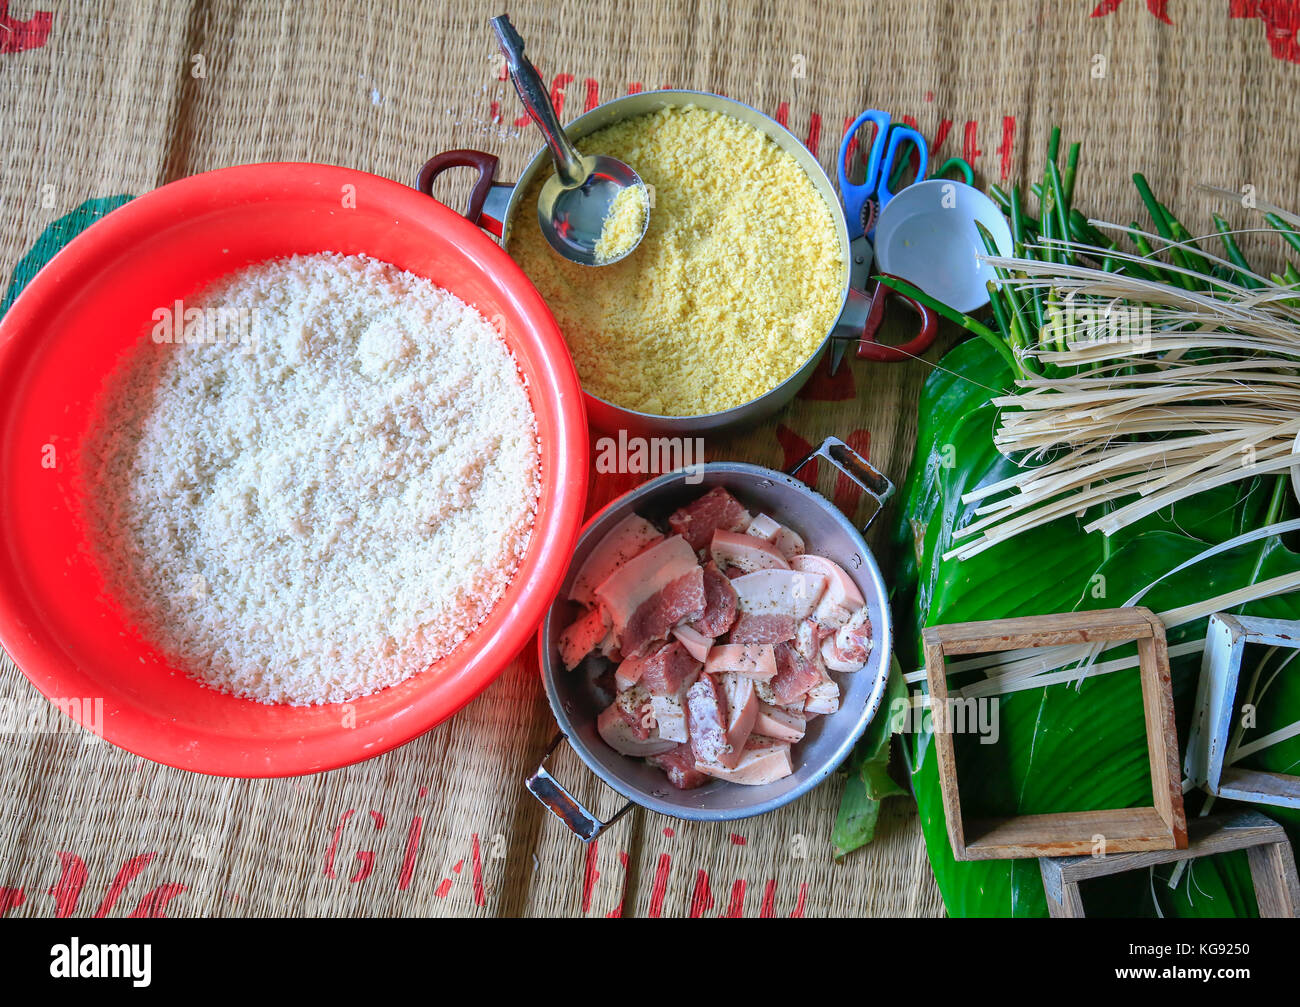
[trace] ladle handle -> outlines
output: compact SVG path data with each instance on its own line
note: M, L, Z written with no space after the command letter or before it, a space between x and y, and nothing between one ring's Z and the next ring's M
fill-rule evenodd
M546 771L546 762L557 747L566 739L562 731L556 735L537 768L525 781L526 789L569 828L572 832L585 842L593 841L607 828L616 822L635 805L631 800L608 821L602 821L590 812Z
M537 70L524 55L525 44L505 14L491 19L501 52L505 56L511 79L525 108L542 133L555 161L557 174L566 189L583 184L586 178L586 172L580 155L563 130L547 90Z

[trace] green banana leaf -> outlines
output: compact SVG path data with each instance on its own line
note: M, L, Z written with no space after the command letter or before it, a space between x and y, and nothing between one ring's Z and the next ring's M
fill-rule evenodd
M894 656L879 714L874 718L862 740L841 769L848 777L832 836L837 858L873 840L881 803L886 797L906 795L906 791L889 774L892 738L903 730L907 720L908 691L896 656Z
M1187 558L1265 521L1274 479L1208 491L1107 538L1081 530L1085 520L1069 516L962 561L941 559L957 529L973 520L973 507L960 503L961 494L1016 471L991 443L997 412L988 400L1011 385L1005 363L983 343L973 339L951 351L926 384L920 404L917 452L896 513L893 605L897 629L897 652L905 671L921 668L920 630L927 625L1117 606ZM1140 691L1135 671L999 696L998 743L984 746L974 735L958 735L958 762L963 806L969 816L1027 814L1135 806L1152 801ZM952 857L946 833L931 735L922 731L909 736L911 778L932 867L951 916L1043 916L1047 909L1036 860L957 863ZM1162 868L1114 876L1084 891L1085 906L1091 915L1238 916L1256 913L1245 855L1231 854L1197 860L1187 869ZM1300 570L1300 558L1275 537L1216 556L1158 584L1142 601L1159 612L1208 598L1266 578ZM1201 662L1196 654L1172 662L1178 736L1185 741ZM1268 695L1269 724L1261 732L1300 719L1300 689L1293 674L1285 688L1280 681ZM1300 738L1252 756L1254 765L1285 772L1300 759ZM1300 596L1292 594L1249 604L1244 612L1281 618L1300 618ZM1205 619L1171 630L1170 644L1204 637ZM1261 809L1300 834L1298 816L1272 807ZM1188 816L1202 810L1202 795L1187 795ZM1214 811L1232 810L1221 800Z

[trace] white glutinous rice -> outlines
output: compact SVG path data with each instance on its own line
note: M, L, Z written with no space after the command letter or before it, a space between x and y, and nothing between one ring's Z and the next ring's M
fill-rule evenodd
M506 343L477 311L429 281L367 257L325 253L266 262L230 275L192 301L155 313L158 324L109 379L95 429L83 450L91 543L110 589L154 645L208 686L267 703L304 705L350 700L400 682L458 647L499 601L522 560L531 534L540 482L536 424L522 376Z

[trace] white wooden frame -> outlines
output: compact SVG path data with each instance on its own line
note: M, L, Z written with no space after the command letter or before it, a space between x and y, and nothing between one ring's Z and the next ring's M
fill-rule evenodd
M1300 777L1248 769L1225 764L1236 713L1236 700L1244 649L1247 644L1260 644L1300 650L1300 622L1215 613L1210 616L1193 721L1184 764L1184 773L1193 784L1218 797L1251 803L1300 808Z
M1110 855L1099 857L1040 858L1039 864L1050 916L1054 918L1079 918L1085 916L1079 883L1095 878L1236 850L1246 850L1260 917L1269 918L1295 918L1300 904L1300 880L1289 840L1281 826L1255 811L1240 811L1232 815L1196 818L1188 822L1189 841L1186 849Z

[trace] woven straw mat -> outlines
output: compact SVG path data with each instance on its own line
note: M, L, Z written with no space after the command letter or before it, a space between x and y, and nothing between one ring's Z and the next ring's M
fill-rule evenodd
M530 653L454 719L401 749L344 770L298 779L255 781L208 778L165 768L70 731L0 734L0 914L37 915L934 915L943 913L914 813L904 798L887 801L875 843L836 862L830 836L842 784L836 779L774 814L730 825L693 825L638 811L585 848L522 789L555 729ZM1050 125L1085 143L1075 200L1103 219L1130 221L1140 211L1127 174L1139 168L1195 232L1219 206L1194 185L1256 186L1262 200L1300 206L1297 155L1300 3L1111 1L878 0L873 3L764 2L610 4L562 0L510 6L532 58L563 98L562 118L638 88L675 87L719 91L781 119L830 167L845 122L867 106L914 118L941 158L963 152L987 183L1039 169ZM499 69L486 19L500 10L474 2L99 2L0 0L0 268L14 290L53 249L119 200L195 172L251 161L298 160L348 165L410 183L423 160L443 148L477 147L501 156L503 178L514 178L540 143ZM709 456L783 467L829 433L843 437L900 481L913 451L916 400L931 363L888 365L853 360L836 380L820 374L795 404L761 428L708 443ZM597 814L611 815L622 803L565 750L550 767ZM0 654L0 701L28 708L40 699L11 662ZM591 510L641 480L594 475ZM440 180L442 199L463 206L465 176Z

